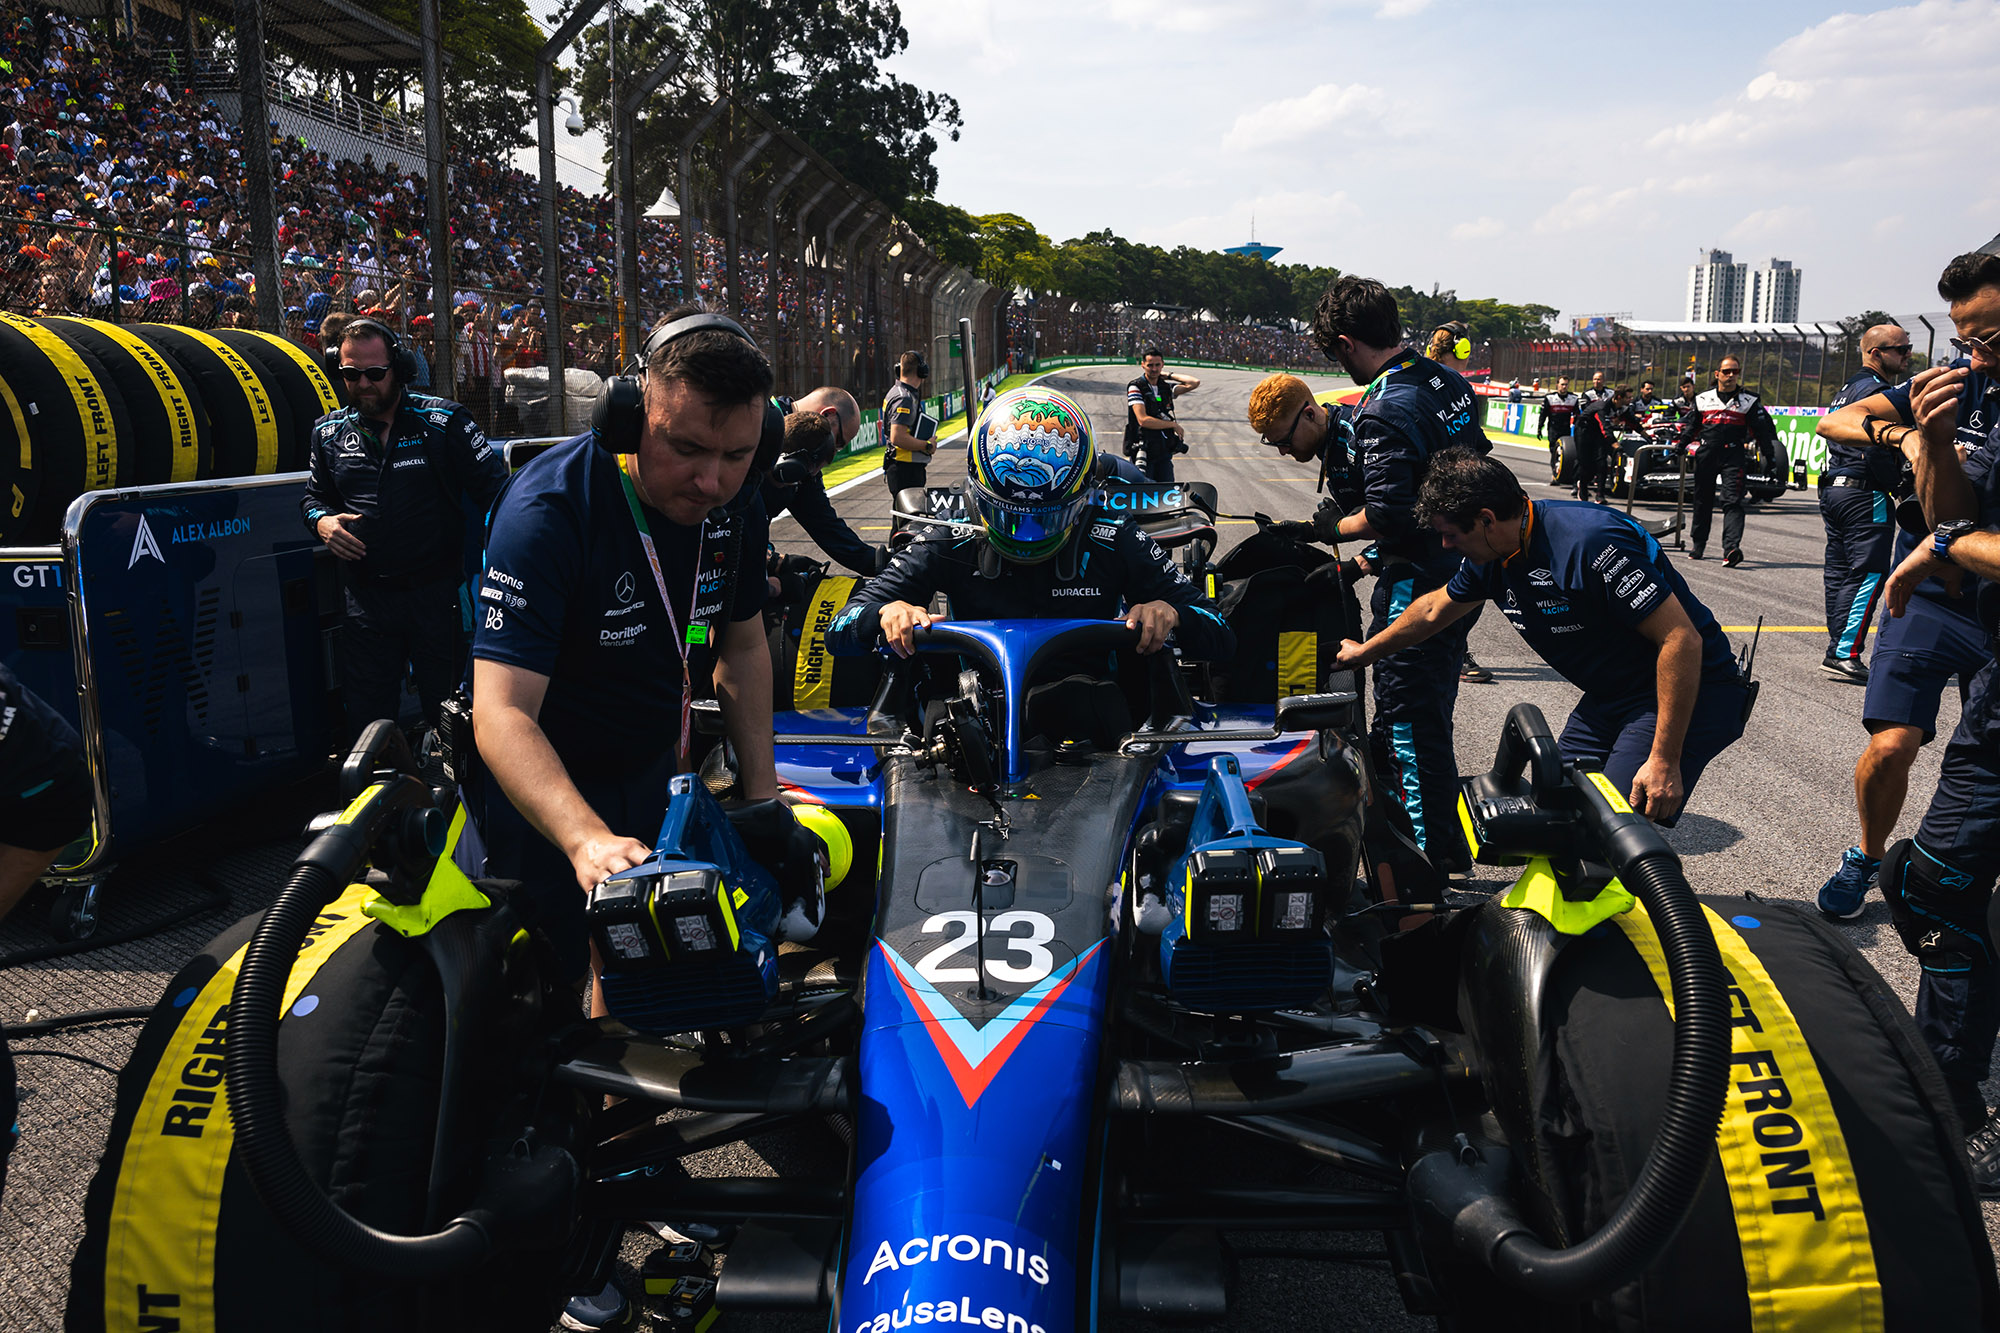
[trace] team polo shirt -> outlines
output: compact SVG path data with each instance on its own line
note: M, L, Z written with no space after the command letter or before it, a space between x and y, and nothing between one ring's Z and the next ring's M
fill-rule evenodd
M1992 465L1990 435L2000 424L2000 382L1973 370L1961 392L1956 416L1955 441L1964 452L1968 475L1977 467L1983 479ZM1979 580L1969 574L1962 577L1960 595L1953 598L1936 576L1925 578L1914 591L1949 611L1970 618ZM1916 424L1911 402L1911 384L1907 381L1880 390L1904 424ZM1892 559L1897 566L1914 550L1920 539L1898 524ZM1969 359L1960 357L1949 363L1951 368L1969 367Z
M546 451L515 475L493 510L478 600L473 656L526 669L550 679L537 722L567 769L583 765L610 777L642 770L678 744L682 661L621 484L616 458L585 434ZM743 621L759 613L767 596L762 564L769 528L760 502L743 513L695 527L676 525L648 507L644 512L658 551L675 623L686 632L691 602L710 628L710 647L695 649L690 665L699 694L713 667L715 642L724 621ZM720 602L727 575L722 562L733 524L741 524L740 569L727 608Z
M1480 564L1465 560L1446 588L1457 603L1492 599L1535 651L1595 704L1618 710L1643 711L1657 706L1657 646L1636 628L1669 598L1677 598L1702 639L1702 681L1736 679L1737 671L1730 645L1710 611L1691 593L1654 538L1631 520L1598 504L1564 501L1530 502L1522 549L1506 559Z

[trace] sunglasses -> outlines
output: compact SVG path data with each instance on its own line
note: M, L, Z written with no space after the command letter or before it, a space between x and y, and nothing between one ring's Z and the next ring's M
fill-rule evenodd
M378 383L386 377L390 368L386 366L362 367L340 366L339 372L344 380L350 384L358 382L365 377L370 383Z
M1290 447L1298 427L1311 404L1309 403L1300 408L1291 425L1283 437L1273 440L1264 441L1267 445L1281 449Z
M1906 343L1898 345L1883 345L1876 350L1880 353L1890 353L1902 355L1908 355L1912 350L1912 344Z
M1736 377L1740 375L1740 369L1726 367L1724 368L1719 368L1717 374L1722 377Z
M1966 335L1962 337L1953 337L1949 340L1952 347L1962 355L1969 356L1979 353L1989 356L2000 356L2000 332L1982 336Z

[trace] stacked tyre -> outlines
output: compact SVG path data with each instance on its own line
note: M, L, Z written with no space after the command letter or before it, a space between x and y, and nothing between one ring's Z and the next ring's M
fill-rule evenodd
M331 384L309 352L274 335L239 329L206 331L163 324L118 325L83 318L30 319L0 311L0 545L40 545L58 541L68 505L85 491L291 472L305 469L313 421L339 405Z

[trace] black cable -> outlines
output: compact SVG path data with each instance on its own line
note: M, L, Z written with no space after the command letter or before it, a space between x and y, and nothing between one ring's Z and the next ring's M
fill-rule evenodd
M44 1048L29 1048L10 1051L13 1057L32 1056L41 1056L69 1060L92 1067L117 1076L123 1073L121 1069L76 1053Z
M182 873L210 890L203 898L154 920L105 935L94 935L86 939L28 948L0 956L0 969L71 955L140 939L227 907L231 897L230 890L221 884L205 869L191 868Z
M28 1022L6 1028L5 1035L8 1041L37 1036L69 1028L97 1024L116 1024L146 1021L154 1011L152 1005L134 1007L93 1009Z

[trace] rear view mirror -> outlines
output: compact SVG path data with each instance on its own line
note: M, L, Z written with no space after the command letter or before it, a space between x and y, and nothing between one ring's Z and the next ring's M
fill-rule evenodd
M1359 695L1353 688L1340 688L1330 692L1307 695L1287 696L1279 701L1276 712L1277 730L1281 733L1298 733L1350 727L1355 719Z

